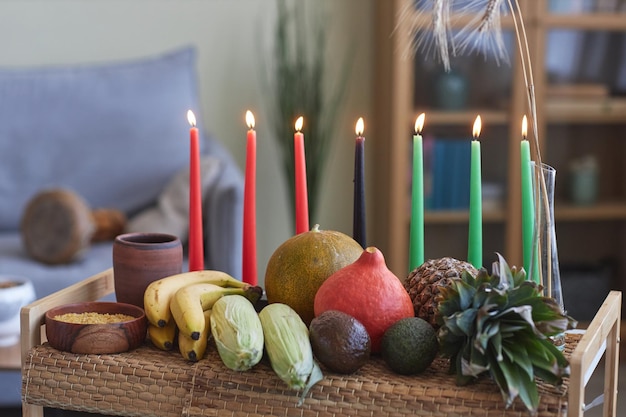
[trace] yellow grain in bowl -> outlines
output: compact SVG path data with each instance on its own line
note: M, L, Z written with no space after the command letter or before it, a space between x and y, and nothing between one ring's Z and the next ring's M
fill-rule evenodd
M94 313L96 312L85 312L81 313L67 313L54 316L55 320L71 323L82 324L99 324L116 323L128 321L136 319L136 317L124 314Z

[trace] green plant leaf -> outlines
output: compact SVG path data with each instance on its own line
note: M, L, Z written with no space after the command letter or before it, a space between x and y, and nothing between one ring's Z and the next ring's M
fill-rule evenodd
M462 280L454 280L453 283L459 295L459 300L460 310L465 310L471 307L473 299L476 289L469 284Z
M488 363L481 354L479 357L473 357L472 353L472 360L467 360L464 358L461 359L461 374L466 377L472 377L476 378L481 374L489 369ZM472 349L473 353L477 351Z
M518 396L531 413L537 409L539 399L535 381L536 376L549 383L560 384L569 371L569 365L562 353L547 339L550 332L560 331L572 321L553 300L541 296L539 286L525 279L525 271L509 267L501 257L499 262L494 263L494 271L491 276L482 268L475 278L466 273L441 292L440 311L446 313L439 334L442 349L450 358L450 372L456 372L457 384L464 384L486 372L490 374L500 389L504 400L508 407Z
M457 355L456 360L451 362L455 362L455 367L454 371L456 376L456 384L461 386L466 385L472 381L475 377L468 375L463 374L463 361L465 360L462 355Z
M493 321L486 325L481 332L476 332L474 339L475 339L475 346L483 352L485 352L490 341L499 345L501 344L501 338L496 336L500 335L499 334L500 330L499 322ZM500 348L498 345L498 351Z
M448 327L444 325L439 329L438 333L438 337L440 344L440 350L441 354L445 357L455 357L461 349L464 344L466 337L462 336L458 336L450 332Z
M491 342L492 347L495 352L496 356L496 360L500 361L501 359L502 361L502 335L500 332L496 332L491 339L492 343Z
M508 383L500 364L493 356L488 356L487 358L489 362L489 372L498 387L504 400L508 407L509 402L508 387Z
M264 74L265 95L270 103L270 127L281 152L281 160L291 204L295 204L294 192L294 159L293 142L294 122L299 115L304 116L305 149L310 218L314 219L329 150L334 135L337 118L340 114L340 106L345 97L356 48L349 48L343 57L338 76L330 81L328 61L325 55L327 42L326 35L326 18L319 13L314 16L310 13L305 13L305 5L299 1L292 7L288 7L286 0L277 0L277 19L274 35L273 53Z
M569 375L569 366L568 362L560 351L548 340L532 340L529 344L533 347L528 349L528 353L533 365L535 375L552 384L557 385L562 384L562 378Z
M505 343L503 346L503 350L505 354L511 362L515 363L520 369L524 371L529 378L534 378L534 373L533 364L524 344L522 343Z
M502 320L511 319L511 315L516 315L530 326L534 328L535 326L533 319L532 310L532 306L528 305L520 305L522 306L511 307L504 310L494 317Z
M490 318L498 313L497 305L493 304L485 304L477 307L478 310L476 320L476 328L477 332L481 332L483 328Z
M460 298L454 286L446 287L439 287L440 292L438 297L439 303L439 316L443 317L452 315L456 312L461 310Z
M507 402L507 407L511 405L518 395L526 407L531 413L535 413L537 410L539 402L538 394L536 385L534 382L534 378L530 377L524 373L520 372L520 368L507 359L504 359L499 363L503 374L507 382L507 391L508 395Z
M536 290L535 283L530 281L524 281L520 285L510 292L509 297L509 303L514 306L521 305L531 304L536 297L537 299L538 293Z
M504 320L500 323L500 327L503 337L514 337L516 332L520 331L527 328L528 324L524 321L522 321L518 324L512 321Z
M471 336L475 333L475 321L477 313L477 310L470 308L456 315L457 319L457 324L460 330L462 331L464 335Z

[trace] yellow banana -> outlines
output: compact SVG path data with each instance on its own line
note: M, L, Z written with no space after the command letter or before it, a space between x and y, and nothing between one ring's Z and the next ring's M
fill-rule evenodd
M178 343L180 352L184 359L195 362L203 358L208 344L208 340L210 333L210 323L211 309L204 311L205 327L198 340L194 340L183 333L179 331L178 338Z
M246 288L250 286L223 272L214 270L200 270L187 272L166 277L153 282L148 286L144 293L144 307L147 318L149 322L156 326L163 327L169 322L171 317L170 310L170 300L174 293L181 288L189 285L203 282L210 283L221 287Z
M172 316L176 322L180 332L194 340L198 340L205 326L205 321L203 311L211 309L214 303L223 296L233 294L246 295L246 290L242 288L235 288L221 287L217 285L209 283L199 283L186 286L178 290L171 299L170 304L170 308Z
M164 327L159 327L152 324L153 323L148 323L148 335L152 343L159 349L168 351L173 349L176 338L177 327L175 322L172 318Z

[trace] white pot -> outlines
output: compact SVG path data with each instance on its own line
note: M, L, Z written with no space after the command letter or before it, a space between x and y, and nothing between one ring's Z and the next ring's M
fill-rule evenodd
M35 292L32 283L24 278L8 276L0 276L0 346L10 346L15 344L19 341L20 327L20 312L21 308L35 300Z

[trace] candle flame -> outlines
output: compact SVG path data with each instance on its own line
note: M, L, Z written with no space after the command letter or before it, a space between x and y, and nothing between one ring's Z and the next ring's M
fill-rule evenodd
M364 121L362 117L360 117L357 121L356 123L355 132L357 136L362 136L364 132Z
M255 126L255 119L253 113L249 110L247 110L246 113L245 117L247 125L250 129L253 129Z
M196 119L194 113L190 110L188 110L187 114L187 118L191 126L194 127L196 126Z
M295 125L295 130L299 132L300 132L303 126L303 117L301 116L296 120Z
M528 124L527 117L526 115L523 116L522 125L522 135L523 139L526 139L527 137Z
M416 119L415 126L415 131L417 134L421 134L424 125L425 119L425 113L421 113Z
M476 118L476 119L473 126L473 136L476 140L480 135L481 131L481 118L479 114Z

